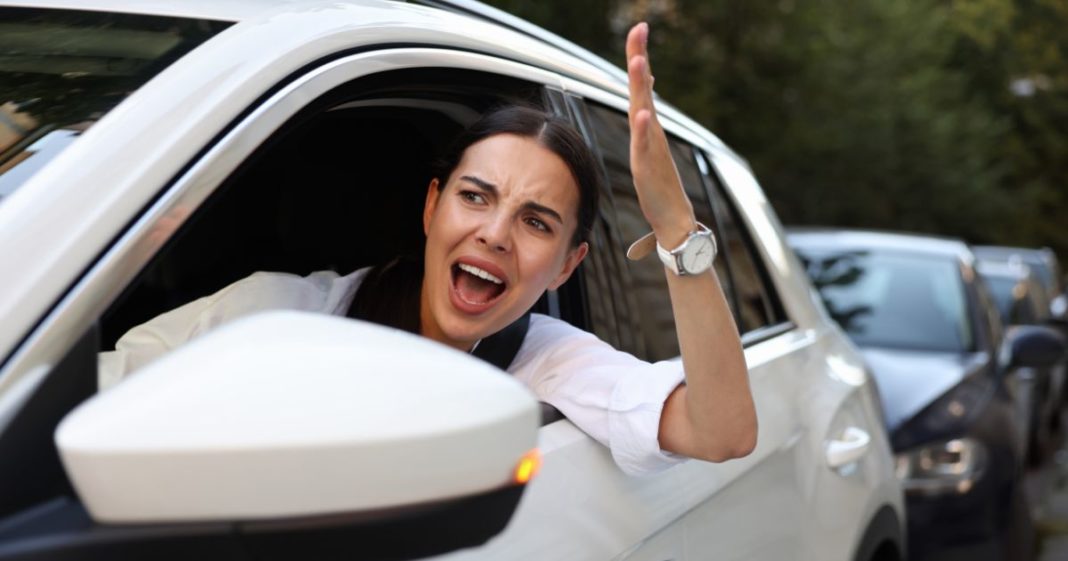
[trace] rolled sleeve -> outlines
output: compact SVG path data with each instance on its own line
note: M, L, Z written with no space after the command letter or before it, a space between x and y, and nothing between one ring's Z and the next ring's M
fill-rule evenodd
M681 362L667 361L651 364L612 347L595 336L559 320L534 314L528 334L509 371L532 389L539 399L554 406L579 428L609 448L614 461L627 475L645 475L658 472L682 461L684 457L661 450L658 437L661 414L667 397L685 380Z
M645 368L632 369L620 376L610 399L608 419L609 448L615 461L623 471L631 475L643 475L661 471L676 464L686 457L661 450L658 437L661 416L666 399L685 380L681 362L662 362L653 364L644 364Z

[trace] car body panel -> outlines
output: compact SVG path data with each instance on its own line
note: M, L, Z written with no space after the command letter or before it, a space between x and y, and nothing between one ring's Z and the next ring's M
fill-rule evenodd
M977 370L984 367L989 360L989 356L984 353L971 353L965 354L915 351L866 347L862 351L876 378L882 395L888 430L892 432L940 396Z

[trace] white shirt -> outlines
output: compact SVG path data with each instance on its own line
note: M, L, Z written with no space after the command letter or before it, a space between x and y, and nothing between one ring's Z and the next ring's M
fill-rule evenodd
M658 439L660 417L666 397L685 379L681 362L667 361L651 364L616 349L592 335L556 318L532 313L528 332L508 372L527 385L541 401L551 404L587 434L608 447L617 465L630 475L655 473L685 458L660 450ZM208 330L239 317L267 310L300 310L345 316L368 267L342 277L331 271L319 271L305 277L284 273L257 272L216 292L161 315L127 332L116 342L116 350L99 354L99 385L102 390L120 381L125 375Z

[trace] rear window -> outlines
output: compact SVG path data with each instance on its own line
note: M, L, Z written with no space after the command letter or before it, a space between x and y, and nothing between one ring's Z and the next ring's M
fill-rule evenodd
M0 8L0 203L124 99L173 62L229 25L228 22L99 12L18 8Z
M961 352L974 350L974 343L964 286L958 265L953 259L884 252L856 251L821 251L798 247L798 253L832 316L858 345L930 351Z

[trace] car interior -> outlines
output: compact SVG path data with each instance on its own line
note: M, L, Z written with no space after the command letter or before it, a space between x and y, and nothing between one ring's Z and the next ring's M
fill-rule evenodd
M125 331L164 312L215 291L256 271L277 271L305 275L318 270L332 270L343 274L402 255L420 256L424 242L421 213L431 175L431 163L453 137L487 109L511 102L545 107L541 88L522 82L459 71L400 71L366 78L325 96L296 116L246 160L189 219L102 318L102 349L109 350Z

